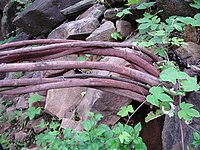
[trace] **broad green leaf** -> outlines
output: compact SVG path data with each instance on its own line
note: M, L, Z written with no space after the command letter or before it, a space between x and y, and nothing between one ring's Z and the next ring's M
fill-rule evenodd
M113 32L111 35L112 38L116 40L121 39L123 38L121 34L118 32Z
M120 108L120 111L116 114L118 115L122 117L123 117L127 116L130 111L130 113L134 112L134 110L132 106L133 105L130 105L126 107L124 106Z
M152 95L148 95L146 98L147 102L152 103L150 104L154 105L158 107L159 106L159 102L157 98L156 97Z
M115 15L120 18L125 14L123 12L119 12Z
M186 79L188 80L182 80L181 83L181 89L182 87L185 92L198 91L200 88L199 84L197 84L197 79L193 77L189 77L189 78Z
M149 3L143 2L145 3L141 3L139 6L135 7L139 10L145 9L153 6L156 2L147 2Z
M35 94L31 96L28 100L29 105L31 103L37 102L41 100L41 96L37 93L35 93Z
M187 79L189 77L185 72L181 72L176 69L177 68L172 67L170 68L168 68L163 71L160 73L160 77L159 77L161 81L165 81L172 82L174 84L176 84L176 80L179 79Z
M193 117L200 117L200 113L196 110L193 108L192 109L193 105L189 103L182 102L180 105L181 110L178 111L178 116L180 119L184 119L184 120L188 121L192 120Z
M128 14L132 14L129 9L128 7L127 9L125 9L121 12L123 12L123 14L127 15Z
M140 24L138 27L139 30L146 29L150 27L150 24L146 23L144 24Z
M166 55L166 48L156 48L155 47L154 54L160 55L158 56L165 57Z
M91 130L93 125L90 120L86 120L81 123L86 131L90 131Z
M193 0L193 3L190 3L190 6L197 9L200 9L200 0Z
M137 3L141 1L142 0L128 0L128 3L125 5L129 6Z
M27 111L26 113L31 121L35 116L36 114L40 114L41 110L41 108L40 107L36 108L34 107L30 107Z

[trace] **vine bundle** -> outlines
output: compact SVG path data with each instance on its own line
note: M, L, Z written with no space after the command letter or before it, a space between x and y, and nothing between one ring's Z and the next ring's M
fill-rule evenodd
M141 102L145 101L145 97L149 94L148 91L151 86L155 86L160 83L158 79L159 73L157 69L152 64L160 59L157 56L142 47L134 46L128 43L110 42L104 42L94 41L90 42L74 40L50 39L38 39L36 40L28 40L0 45L0 72L17 72L21 71L25 72L51 70L70 70L78 68L83 69L87 69L104 70L117 73L121 77L109 76L104 76L93 74L79 74L64 76L60 76L49 78L30 78L8 79L0 80L0 94L5 94L10 95L27 93L59 88L74 87L80 86L83 87L90 87L117 94L128 97L137 101ZM110 56L122 58L130 63L130 67L118 65L106 62L82 61L60 61L50 60L71 54L88 54L106 56Z

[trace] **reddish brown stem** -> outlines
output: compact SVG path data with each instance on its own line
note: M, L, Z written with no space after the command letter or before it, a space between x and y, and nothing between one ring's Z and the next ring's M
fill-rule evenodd
M148 90L145 89L145 88L132 84L119 81L116 81L108 79L99 79L91 78L89 79L65 79L64 81L60 82L47 83L33 86L19 87L19 88L3 91L1 91L0 94L12 95L17 94L23 94L28 93L41 91L45 90L62 88L77 87L108 87L124 89L133 91L141 94L146 95L148 94Z
M16 63L10 64L0 64L0 72L7 72L26 71L32 71L51 70L71 69L77 68L86 69L90 69L105 70L117 73L123 75L133 78L138 81L149 84L149 85L154 86L159 84L159 82L157 78L153 76L136 70L126 67L124 67L117 65L109 63L101 62L92 62L84 61L86 62L68 61L55 61L53 62L48 62L28 63L24 63L20 64Z

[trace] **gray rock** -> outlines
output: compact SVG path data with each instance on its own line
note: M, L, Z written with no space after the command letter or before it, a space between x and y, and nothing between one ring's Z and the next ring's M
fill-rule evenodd
M85 39L88 41L110 41L112 39L111 36L112 33L115 32L115 28L114 24L110 21L107 21L104 23L98 28L88 37Z
M54 116L56 116L60 118L63 118L67 116L70 118L73 116L70 116L69 116L69 112L72 112L80 102L82 98L81 94L85 89L86 88L77 87L73 87L75 88L70 88L56 89L48 90L47 99L46 97L45 111L50 114ZM71 113L70 114L71 115Z
M94 0L83 0L79 2L74 5L73 5L62 10L60 11L66 16L67 16L75 14L81 11L84 11L96 3L96 1Z
M99 25L99 21L95 18L89 18L87 19L83 19L75 21L70 21L72 22L65 23L61 25L57 28L52 31L48 36L48 38L54 38L61 39L74 38L82 40L96 29Z
M61 128L65 129L68 128L74 129L74 128L78 122L67 118L63 118L61 124ZM79 123L80 123L80 122L79 121Z
M3 11L3 14L1 22L2 26L1 24L1 32L3 37L6 38L11 36L14 35L15 32L14 32L16 28L14 24L12 23L15 17L15 12L17 8L18 4L16 1L12 1L8 3L5 7Z
M104 13L104 18L107 20L112 20L117 19L116 13L117 14L119 12L120 12L125 8L109 8L111 9L107 9Z
M117 21L116 22L117 33L118 32L121 34L123 39L124 39L130 34L132 30L132 26L131 26L130 22L122 20L119 20Z
M0 11L4 11L3 10L5 6L9 1L10 0L0 0Z
M46 129L47 127L48 126L43 127L39 127L39 125L40 125L43 118L41 116L40 118L33 120L29 122L28 122L27 126L32 128L36 134L40 133Z
M103 14L106 9L104 5L96 4L95 4L82 14L77 17L76 20L79 20L85 18L94 18L99 19Z
M186 42L188 43L184 44L176 50L177 52L181 57L181 58L185 59L188 64L195 64L199 62L200 58L200 45L197 44L192 42Z
M28 134L22 131L18 131L20 132L15 133L15 140L17 140L17 141L22 143L23 142L25 141L28 136Z
M19 14L14 20L14 24L25 32L30 34L33 35L37 35L43 33L47 33L54 27L62 22L66 19L65 16L59 11L62 10L62 9L70 6L80 1L81 0L72 0L74 1L68 0L35 0L32 4Z
M129 104L130 104L131 100L122 96L94 89L88 88L87 89L86 94L81 101L77 108L77 113L79 117L79 118L83 120L88 119L87 114L87 112L91 111L93 112L102 114L104 117L100 122L111 126L115 124L120 118L120 117L116 115L121 106L125 106ZM120 58L110 57L105 56L101 61L120 65L124 66L128 63L126 61ZM93 73L95 74L102 75L116 75L116 74L108 72L109 71L97 71ZM79 130L81 127L82 126L77 124L75 129ZM114 103L115 105L112 104Z
M196 9L191 7L190 5L189 7L189 3L183 0L156 0L157 5L159 10L163 10L162 14L161 12L160 14L163 20L164 19L165 19L169 17L174 15L181 16L194 16L195 14L200 12L200 9Z
M19 98L17 103L16 106L17 109L24 109L28 107L27 96L28 95L21 95Z

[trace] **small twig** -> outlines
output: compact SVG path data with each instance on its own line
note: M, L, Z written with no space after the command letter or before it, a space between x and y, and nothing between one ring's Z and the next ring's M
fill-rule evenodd
M145 99L145 101L141 103L139 107L129 116L127 121L126 124L127 125L133 115L147 102Z

